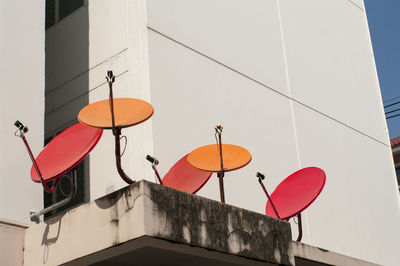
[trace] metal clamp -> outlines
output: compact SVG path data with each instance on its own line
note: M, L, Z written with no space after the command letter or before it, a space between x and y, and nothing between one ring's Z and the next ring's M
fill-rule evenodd
M146 156L146 160L147 160L152 163L152 168L154 171L161 185L162 184L163 186L163 183L161 179L157 169L156 167L159 163L159 160L155 157L153 157L149 155Z

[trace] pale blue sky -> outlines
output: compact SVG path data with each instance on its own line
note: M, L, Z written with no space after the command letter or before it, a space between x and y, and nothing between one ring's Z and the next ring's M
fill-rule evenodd
M393 103L400 102L400 86L399 82L400 76L400 0L364 0L367 13L368 20L378 73L382 96L385 106ZM400 115L387 120L388 124L390 137L392 138L400 136ZM400 103L391 107L384 108L386 112L400 108ZM400 114L400 110L387 115L387 116ZM389 101L395 97L396 99Z

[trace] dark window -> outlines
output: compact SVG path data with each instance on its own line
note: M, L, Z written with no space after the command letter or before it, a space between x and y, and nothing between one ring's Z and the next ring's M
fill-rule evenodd
M81 204L89 201L89 177L88 173L89 169L89 159L88 157L84 160L76 167L77 189L75 197L67 204L51 212L44 215L45 220L46 219L59 213L77 206ZM48 207L59 201L65 199L68 195L70 191L70 180L66 177L62 177L62 178L56 189L53 192L49 193L43 190L44 192L44 208ZM45 142L46 144L51 141L52 138L47 138ZM71 176L71 171L65 174Z
M72 13L76 10L84 5L84 0L46 0L46 10L45 27L46 29L50 27L67 16Z
M400 190L400 167L397 167L396 170L397 180L399 188Z

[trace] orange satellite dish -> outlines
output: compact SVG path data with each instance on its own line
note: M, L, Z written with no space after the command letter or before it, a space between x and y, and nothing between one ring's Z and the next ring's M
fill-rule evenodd
M113 98L114 110L115 128L123 128L133 126L142 123L151 117L154 111L152 105L143 100L131 98ZM108 99L93 103L83 108L78 115L78 120L85 125L98 128L108 129L112 129L112 119L110 109L110 102Z
M200 170L212 172L216 172L219 179L220 193L221 202L225 202L224 190L224 186L223 182L224 172L231 171L241 168L245 166L250 162L252 158L250 152L244 148L236 145L228 144L221 144L221 137L219 134L219 139L218 144L212 144L200 147L191 152L187 158L190 165Z
M210 144L196 149L189 154L188 159L189 164L196 168L200 170L212 172L221 172L221 167L220 156L218 150L218 146L215 144ZM245 166L250 162L252 158L250 152L244 148L236 145L228 144L222 144L223 162L224 172L235 170L241 168Z
M112 129L112 132L115 138L115 155L117 171L121 177L126 183L131 184L135 182L135 181L128 177L122 168L121 161L121 146L120 148L121 132L122 128L133 126L142 123L151 117L154 111L152 105L142 100L131 98L113 98L113 90L112 85L115 81L115 77L112 71L108 71L106 78L110 90L109 99L96 102L85 107L78 113L78 120L85 125L92 127L106 129Z

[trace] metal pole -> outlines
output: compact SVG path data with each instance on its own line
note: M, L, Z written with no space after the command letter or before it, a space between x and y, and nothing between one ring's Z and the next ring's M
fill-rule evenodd
M269 194L266 189L263 183L262 184L262 179L266 178L265 177L263 174L259 173L257 173L258 180L267 197L269 202L271 203L271 206L275 214L278 219L281 219L273 202L269 195Z
M298 229L299 233L298 237L296 241L300 242L302 238L302 224L301 213L300 213L297 215L298 219Z
M72 171L71 176L71 191L68 197L48 207L37 212L30 212L30 217L31 221L33 221L37 223L40 221L39 216L50 212L58 208L67 204L73 199L76 194L77 186L76 173L76 169L75 167ZM62 177L58 178L58 183L61 178Z
M224 176L223 157L222 152L222 129L223 129L221 124L217 124L215 128L216 132L218 135L218 140L217 145L219 149L220 163L221 167L221 171L217 173L218 179L219 177L220 196L221 202L225 203L224 188L224 184L223 180Z
M157 177L157 179L158 179L160 184L163 185L163 183L161 179L157 169L155 165L152 165L152 169L153 169Z
M146 158L148 161L152 163L152 169L153 169L160 184L163 185L163 183L156 167L157 166L159 162L158 159L149 155L147 155Z
M135 181L129 178L126 174L122 168L121 163L120 139L121 132L121 128L116 127L115 124L114 106L113 103L113 94L112 85L115 80L115 76L113 75L112 71L108 71L107 76L106 78L109 85L110 92L109 97L110 107L112 122L112 130L113 134L115 137L115 150L116 164L117 170L120 176L126 183L131 184L135 182Z
M113 135L115 135L117 134L115 124L114 106L113 103L113 90L112 85L115 80L115 76L114 76L112 71L108 71L107 73L107 77L106 78L109 85L109 99L110 107L112 122L112 129Z
M56 180L52 187L48 187L43 178L39 168L28 143L25 137L24 132L20 129L18 129L19 133L20 134L15 136L19 136L23 141L28 152L29 156L38 175L43 187L45 191L50 192L54 191L54 190L57 186L59 182L59 179Z
M115 132L115 152L116 160L116 164L117 170L122 179L127 183L130 184L134 183L136 181L131 180L126 174L122 168L121 163L120 143L120 141L121 129L119 128L115 128L115 131L113 129L113 132Z

